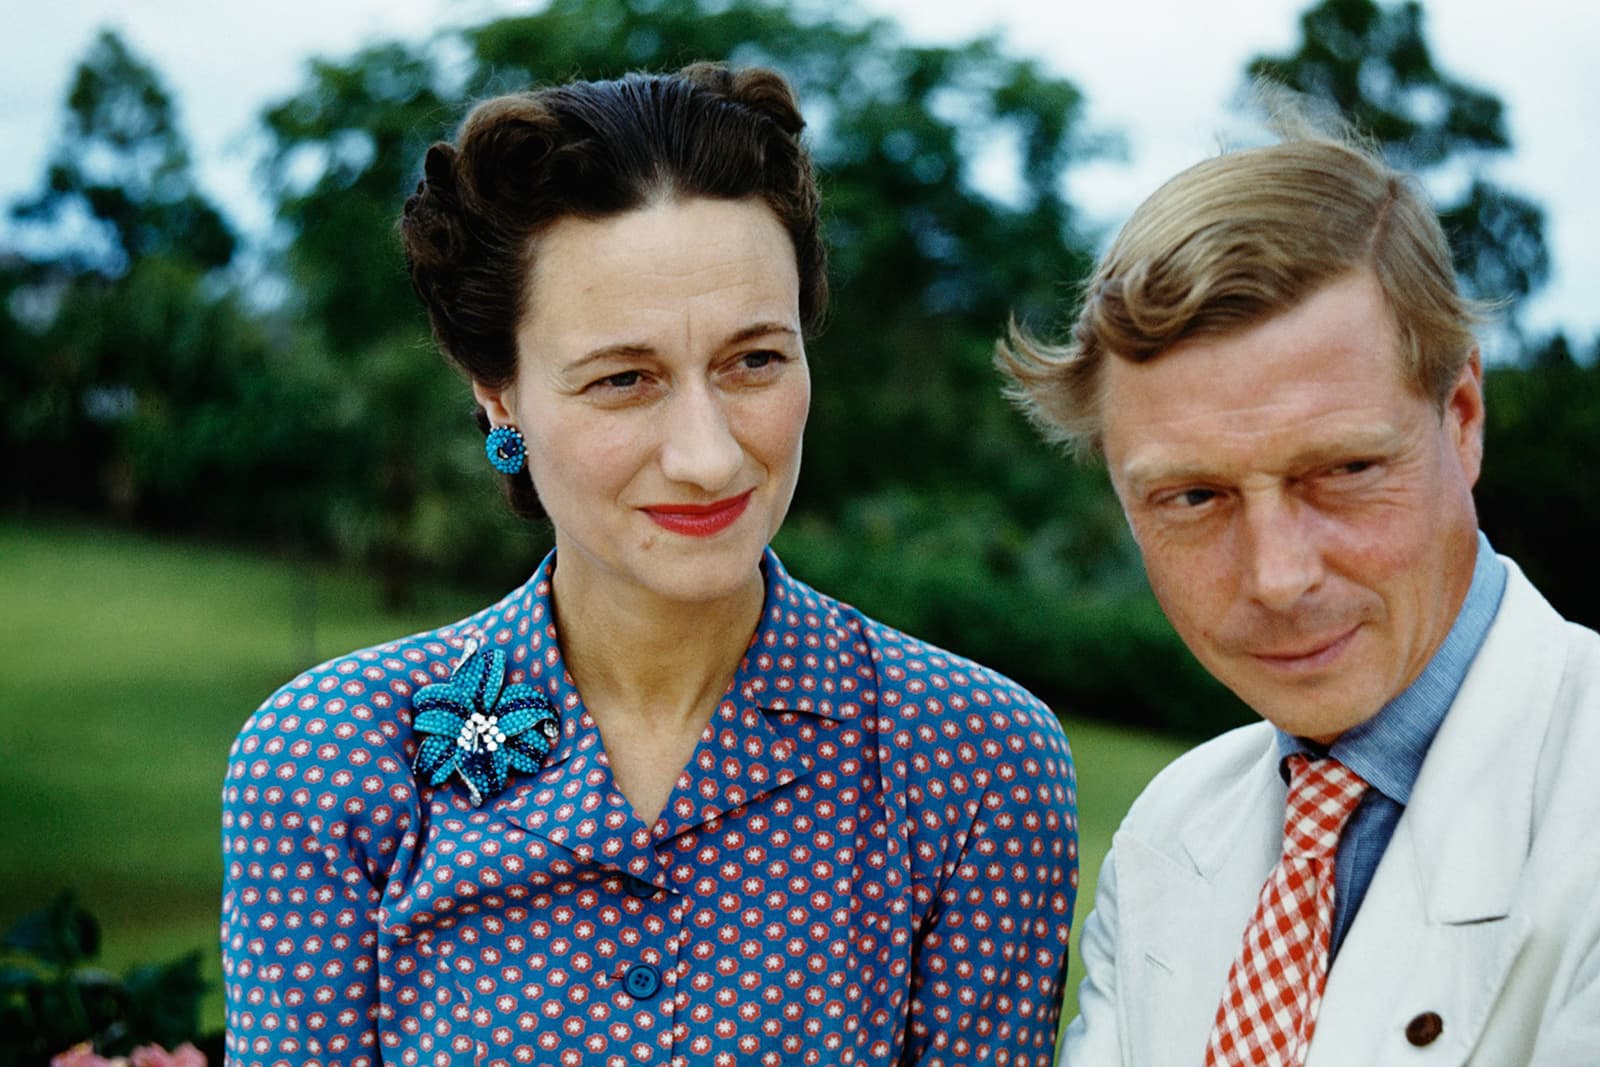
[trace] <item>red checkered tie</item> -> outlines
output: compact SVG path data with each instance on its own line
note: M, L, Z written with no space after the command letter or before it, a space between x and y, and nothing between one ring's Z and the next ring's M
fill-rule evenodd
M1206 1067L1299 1067L1308 1052L1326 979L1333 915L1336 849L1342 829L1368 786L1364 780L1333 758L1311 759L1299 754L1288 756L1291 780L1287 803L1282 856L1263 886L1255 914L1246 928L1241 952L1233 964L1206 1050Z

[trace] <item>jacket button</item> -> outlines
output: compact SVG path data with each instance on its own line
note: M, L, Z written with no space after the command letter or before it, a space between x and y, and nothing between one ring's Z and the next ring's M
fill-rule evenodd
M660 988L661 980L659 972L651 965L641 963L629 968L624 977L624 986L630 995L636 999L645 1000L654 996Z
M1443 1033L1443 1020L1437 1012L1427 1011L1417 1015L1406 1025L1405 1037L1412 1046L1421 1047L1431 1044Z
M652 897L658 892L658 888L655 884L629 874L624 881L624 886L627 893L634 898L643 899L648 899Z

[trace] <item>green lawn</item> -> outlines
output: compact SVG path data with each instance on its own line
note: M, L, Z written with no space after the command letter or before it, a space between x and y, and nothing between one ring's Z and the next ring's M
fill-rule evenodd
M104 963L118 971L134 961L171 958L196 947L206 952L208 979L221 980L215 948L220 877L218 804L228 748L241 723L271 691L309 663L303 625L308 590L315 589L315 654L325 656L462 616L487 600L479 595L437 593L412 615L398 616L378 610L374 585L341 572L215 547L162 541L104 527L0 522L0 756L5 762L0 781L0 928L70 886L103 924ZM208 1000L207 1025L221 1025L220 994Z
M203 948L210 982L220 981L215 945L220 878L218 801L228 746L242 721L267 694L308 663L304 618L308 590L315 590L315 653L326 656L457 618L489 600L482 593L431 589L413 613L398 616L378 609L376 584L352 573L206 545L170 543L109 528L0 519L0 673L0 928L69 886L104 923L104 962L113 969ZM1082 876L1077 924L1088 914L1096 872L1118 821L1145 781L1182 749L1181 743L1074 718L1066 717L1078 765ZM221 1025L221 997L208 1000L207 1026ZM1080 968L1074 957L1070 1012Z

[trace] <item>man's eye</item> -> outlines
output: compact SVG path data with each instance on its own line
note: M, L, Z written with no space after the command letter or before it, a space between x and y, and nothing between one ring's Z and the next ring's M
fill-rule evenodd
M1354 460L1342 463L1333 468L1333 473L1341 475L1350 475L1363 473L1374 466L1374 462L1369 460Z
M1174 496L1174 502L1185 507L1196 507L1204 505L1216 497L1216 492L1210 489L1198 488L1190 488L1182 491Z
M770 350L759 350L746 353L741 357L742 366L748 370L759 370L782 361L785 357L781 353Z

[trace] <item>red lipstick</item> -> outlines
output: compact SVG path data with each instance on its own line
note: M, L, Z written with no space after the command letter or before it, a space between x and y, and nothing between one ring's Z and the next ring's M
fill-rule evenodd
M647 506L642 509L656 524L672 532L694 537L711 537L732 525L745 511L753 492L753 488L738 496L702 505L684 504Z

